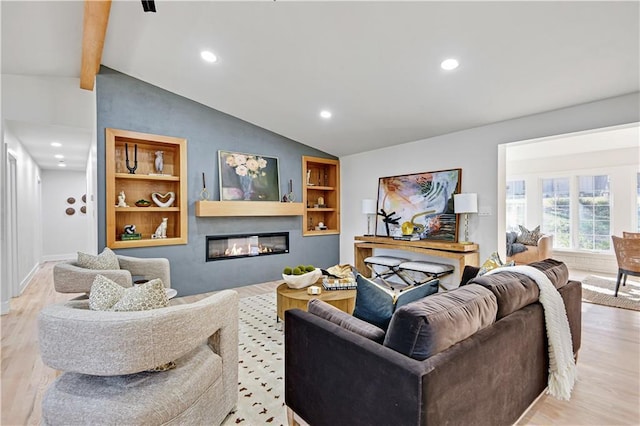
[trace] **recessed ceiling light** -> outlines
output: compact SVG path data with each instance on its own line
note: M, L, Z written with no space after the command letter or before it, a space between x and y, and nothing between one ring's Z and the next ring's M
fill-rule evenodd
M213 63L217 61L217 56L213 53L210 51L202 51L201 54L202 59L208 62Z
M66 167L66 164L62 162L61 162L57 165L60 167Z
M331 118L332 114L330 111L326 110L322 110L320 113L320 116L325 119L327 119Z
M459 62L456 59L450 58L445 60L441 63L441 68L445 70L451 70L455 69L459 66Z
M53 156L56 157L54 158L61 159L65 157L61 154L57 154Z
M61 143L57 142L53 142L52 141L51 146L56 147L61 147L62 145Z

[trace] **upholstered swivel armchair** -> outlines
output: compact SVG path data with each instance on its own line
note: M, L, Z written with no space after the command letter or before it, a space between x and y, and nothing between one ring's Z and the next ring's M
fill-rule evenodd
M507 258L507 262L514 261L517 265L528 264L544 260L553 256L553 235L541 235L537 242L537 246L527 245L527 250L513 255Z
M118 255L117 257L121 269L109 270L99 270L82 268L74 261L67 261L56 264L53 271L54 279L54 287L57 292L64 293L89 293L92 284L97 274L104 276L127 288L133 285L133 277L138 276L148 280L158 278L160 278L166 288L171 288L170 273L170 267L168 259L162 258L140 258Z
M75 424L98 425L108 424L117 425L219 425L237 404L238 362L238 300L236 291L225 290L198 302L145 311L129 312L95 311L88 310L88 300L76 300L44 307L39 316L39 342L43 362L51 368L64 371L46 390L42 404L42 416L44 425L64 425ZM160 372L145 371L169 362L175 361L176 368Z

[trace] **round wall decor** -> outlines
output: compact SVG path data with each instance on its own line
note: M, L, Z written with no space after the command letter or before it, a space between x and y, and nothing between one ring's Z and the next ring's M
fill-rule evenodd
M75 198L71 197L68 197L70 198L66 198L68 199L66 200L68 204L74 204L76 202Z
M73 215L75 213L75 209L70 207L71 208L67 208L65 211L67 215Z
M86 206L81 206L80 211L81 213L86 214Z
M83 203L86 203L86 194L83 194L81 198Z

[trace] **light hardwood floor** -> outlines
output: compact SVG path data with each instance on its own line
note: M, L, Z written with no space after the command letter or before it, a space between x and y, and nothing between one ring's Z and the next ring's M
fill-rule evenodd
M579 378L570 401L559 401L544 394L517 423L524 425L640 425L640 312L631 311L583 303L583 321L582 344L578 365ZM41 419L41 401L44 390L56 378L57 372L45 366L40 359L37 344L37 314L44 305L71 299L73 295L56 293L53 289L52 278L53 262L43 264L21 297L12 299L10 313L1 317L1 411L0 424L4 426L37 425ZM270 282L236 289L241 298L274 291L279 282ZM174 303L189 302L202 298L205 294L176 299Z

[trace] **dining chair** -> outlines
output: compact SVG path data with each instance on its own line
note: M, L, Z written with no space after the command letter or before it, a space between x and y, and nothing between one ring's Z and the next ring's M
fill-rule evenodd
M624 287L626 284L627 275L640 276L640 238L621 238L616 236L612 236L613 243L618 265L618 271L614 297L617 297L621 280Z

